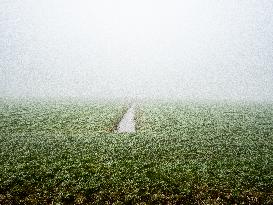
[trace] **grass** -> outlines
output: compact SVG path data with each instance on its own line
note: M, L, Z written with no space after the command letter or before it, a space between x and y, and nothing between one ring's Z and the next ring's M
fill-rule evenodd
M138 124L139 128L139 134L145 136L149 136L151 146L149 150L156 155L152 157L160 167L155 170L156 175L164 181L169 181L168 186L170 193L183 194L182 199L186 200L190 200L190 203L198 202L213 203L273 203L273 108L271 105L251 104L246 105L232 104L167 104L145 106L140 113Z
M232 204L236 203L269 204L273 203L273 109L272 105L257 104L225 104L163 103L144 104L139 106L136 118L138 132L134 134L115 134L113 131L124 110L125 106L112 103L26 103L10 103L2 102L0 106L0 148L0 204L39 204L64 203L83 204L87 203L100 204L134 204L138 203L157 204Z

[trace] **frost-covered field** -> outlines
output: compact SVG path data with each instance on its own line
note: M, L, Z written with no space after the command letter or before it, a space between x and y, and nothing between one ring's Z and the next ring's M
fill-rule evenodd
M137 130L136 134L117 134L113 132L117 123L125 111L126 106L116 103L72 103L34 102L30 103L20 102L13 103L2 101L0 107L0 181L0 204L11 203L15 204L22 203L30 204L72 203L76 204L89 203L118 203L125 202L129 204L144 202L152 204L157 203L194 203L198 204L207 203L211 204L232 203L273 203L273 106L260 104L214 104L170 103L147 103L138 105L136 118Z
M149 155L145 158L149 159L151 166L150 171L150 175L154 177L153 181L160 185L161 189L172 196L182 200L188 200L192 202L219 203L273 203L273 106L260 104L224 104L218 103L203 104L199 103L189 104L164 103L166 104L152 104L144 106L139 112L138 123L139 135L147 137L146 144Z

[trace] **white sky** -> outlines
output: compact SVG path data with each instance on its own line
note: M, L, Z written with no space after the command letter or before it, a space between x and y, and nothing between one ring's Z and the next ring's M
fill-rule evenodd
M112 97L173 97L207 99L273 100L273 0L114 0L1 0L0 8L0 96L30 96L55 97L59 96Z

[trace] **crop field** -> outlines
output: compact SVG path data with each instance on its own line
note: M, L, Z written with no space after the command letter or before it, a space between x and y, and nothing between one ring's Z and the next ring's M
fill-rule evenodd
M12 102L0 101L0 204L124 204L243 204L273 204L273 105L253 103L245 104L232 103L228 104L218 103L138 103L135 119L137 132L132 134L118 134L114 132L117 124L128 107L124 104L116 103Z

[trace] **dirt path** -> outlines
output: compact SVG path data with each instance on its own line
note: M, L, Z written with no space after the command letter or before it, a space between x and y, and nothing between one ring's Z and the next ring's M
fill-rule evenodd
M133 104L124 115L118 126L117 131L117 133L134 133L135 131L135 119L134 121L135 113L135 104Z

